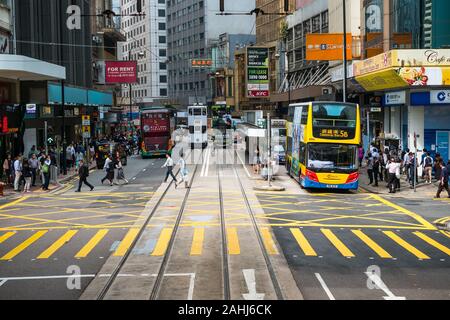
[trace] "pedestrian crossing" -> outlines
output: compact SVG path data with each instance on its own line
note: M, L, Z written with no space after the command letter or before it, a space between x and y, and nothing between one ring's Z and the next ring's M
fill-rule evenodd
M374 257L382 259L400 259L407 257L422 260L438 259L443 260L450 255L450 239L438 232L424 231L377 230L373 229L346 229L342 230L326 228L280 228L274 231L279 241L278 246L269 227L260 227L260 232L266 252L270 255L280 255L280 247L289 246L289 254L294 253L304 257L324 257L328 256L348 258ZM0 262L13 260L22 256L30 257L30 253L36 261L48 259L58 256L65 255L78 259L94 257L93 250L102 244L104 248L109 248L113 256L122 257L132 245L139 232L139 228L130 228L119 236L111 237L106 236L112 233L110 229L100 229L90 233L88 237L83 233L87 230L69 230L50 235L49 230L32 231L23 231L27 237L21 236L19 241L14 240L21 232L11 231L0 233ZM191 241L186 254L196 257L206 254L209 246L205 245L206 235L211 232L218 232L216 228L197 227L193 229ZM173 232L173 228L161 228L156 236L154 244L146 254L157 257L165 254ZM246 254L241 249L239 234L248 233L248 229L236 227L226 227L226 234L228 245L228 255L235 255ZM131 254L142 254L143 250L137 250Z

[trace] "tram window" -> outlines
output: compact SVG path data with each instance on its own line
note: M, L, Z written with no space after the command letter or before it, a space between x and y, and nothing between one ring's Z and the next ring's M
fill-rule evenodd
M202 115L202 109L200 108L194 108L193 110L193 114L194 116L198 116Z
M202 115L205 116L207 115L207 111L206 108L203 108L202 111Z
M189 109L189 115L191 115L192 117L193 113L193 109L191 109L193 108Z

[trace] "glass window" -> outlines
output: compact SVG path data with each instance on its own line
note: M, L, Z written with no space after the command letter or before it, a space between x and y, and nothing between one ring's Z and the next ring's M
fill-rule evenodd
M343 127L356 128L356 105L336 104L327 104L313 104L313 125L321 127Z
M344 169L342 170L351 169L358 169L357 158L357 145L322 144L308 144L308 163L307 167L317 170L324 169Z

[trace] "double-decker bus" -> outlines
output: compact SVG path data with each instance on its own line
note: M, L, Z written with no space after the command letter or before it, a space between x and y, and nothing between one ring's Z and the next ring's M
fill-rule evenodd
M192 106L188 106L188 124L190 137L191 149L201 146L202 149L206 148L208 144L207 129L208 116L207 113L207 107L202 105L196 105Z
M171 111L166 108L151 107L153 108L148 108L142 109L140 114L141 120L142 149L141 154L143 158L155 156L161 156L167 154L171 148L170 143L172 130Z
M359 173L358 168L358 150L361 140L360 108L357 104L334 102L310 102L290 105L287 126L288 137L287 142L287 159L286 164L289 174L300 183L303 188L316 188L358 190Z

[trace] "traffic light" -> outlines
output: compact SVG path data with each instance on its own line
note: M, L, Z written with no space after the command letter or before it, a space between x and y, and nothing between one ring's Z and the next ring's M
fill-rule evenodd
M285 12L289 12L289 1L291 0L284 0L284 10Z
M137 6L137 11L138 13L142 13L142 0L137 0L137 4L136 8Z
M224 0L219 0L219 2L220 12L224 12L225 11L224 6Z

